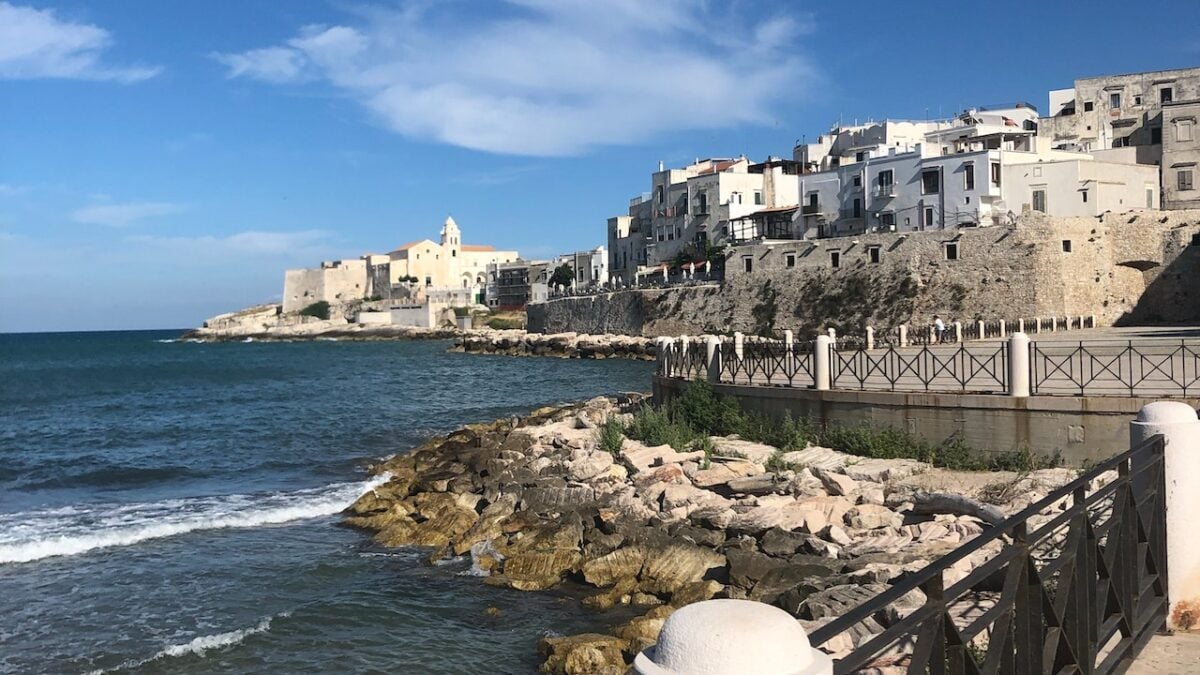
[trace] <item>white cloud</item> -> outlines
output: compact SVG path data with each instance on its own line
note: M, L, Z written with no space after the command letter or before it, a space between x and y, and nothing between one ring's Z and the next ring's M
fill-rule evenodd
M329 244L330 232L315 229L289 232L249 230L225 236L131 236L126 240L193 256L208 253L244 255L292 255L320 250Z
M181 205L163 202L127 202L123 203L90 205L76 210L71 213L71 219L78 223L104 225L112 227L125 227L146 219L170 215L178 212L184 209Z
M277 83L319 79L357 100L390 128L406 136L499 153L552 156L577 154L599 145L632 143L664 132L718 128L767 122L777 104L797 99L816 79L814 68L796 52L799 37L808 29L803 19L785 16L747 22L739 11L714 9L700 2L617 0L608 1L509 0L501 15L487 20L474 19L453 3L416 4L400 10L368 10L357 26L308 26L286 44L234 54L217 55L232 77L246 77Z
M40 10L0 1L0 79L64 78L94 80L110 80L125 83L137 82L156 76L162 69L155 67L131 66L118 67L101 64L102 52L112 44L110 32L94 25L60 20L52 10Z

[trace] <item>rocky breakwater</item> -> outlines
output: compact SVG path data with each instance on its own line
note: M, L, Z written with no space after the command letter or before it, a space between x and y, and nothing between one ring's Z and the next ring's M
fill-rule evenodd
M1014 501L996 506L938 489L971 483L917 461L865 459L818 447L789 452L732 437L711 437L702 450L680 452L668 446L651 447L613 434L614 425L628 419L638 396L537 410L528 417L468 426L373 467L392 477L347 509L346 523L370 530L379 544L391 547L428 547L432 560L466 555L487 583L529 591L547 590L567 581L589 589L582 603L598 611L620 606L642 607L646 613L606 633L545 637L538 645L545 673L623 673L637 652L654 643L664 620L675 607L715 597L746 598L777 605L814 627L879 594L889 584L982 532L992 522L1075 475L1067 470L1010 477L1027 483L1011 491ZM828 647L835 652L846 651L924 602L917 591L880 613L872 624ZM996 551L989 547L961 564L962 576ZM991 474L972 483L980 489L1006 477Z
M515 330L470 330L458 338L452 350L469 353L513 355L546 356L587 359L623 358L643 360L654 360L656 351L652 338L635 337L620 335L595 335L572 333L544 334Z

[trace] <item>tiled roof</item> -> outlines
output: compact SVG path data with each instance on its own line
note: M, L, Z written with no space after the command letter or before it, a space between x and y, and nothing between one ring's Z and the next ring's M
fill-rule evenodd
M494 246L488 245L462 245L461 248L463 251L474 252L490 252L496 250Z

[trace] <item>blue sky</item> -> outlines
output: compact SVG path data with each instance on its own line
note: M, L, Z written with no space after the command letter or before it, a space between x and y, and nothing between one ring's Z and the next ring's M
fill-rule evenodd
M285 269L388 249L435 233L448 213L460 223L467 243L491 243L535 257L603 244L605 220L646 188L659 159L674 166L704 156L788 156L795 141L821 133L838 119L937 117L969 106L1027 100L1045 109L1047 89L1069 87L1075 77L1200 65L1200 3L1188 0L1140 2L1133 17L1127 3L856 2L680 2L518 0L513 2L206 2L143 0L100 2L0 0L0 331L189 327L214 314L278 298Z

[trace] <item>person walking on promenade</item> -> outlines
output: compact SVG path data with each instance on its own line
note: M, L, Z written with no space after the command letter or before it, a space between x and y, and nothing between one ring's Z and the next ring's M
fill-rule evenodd
M944 336L946 328L945 324L939 316L935 314L933 323L936 339L936 343L941 345L944 341Z

